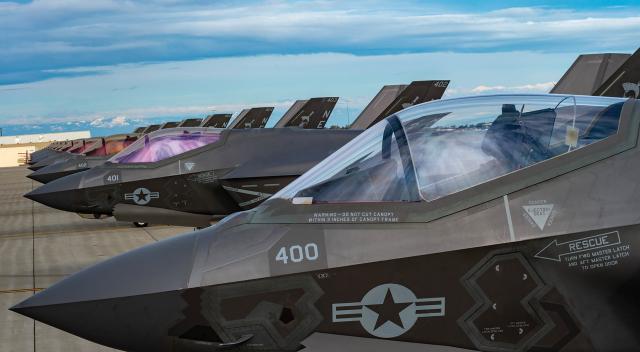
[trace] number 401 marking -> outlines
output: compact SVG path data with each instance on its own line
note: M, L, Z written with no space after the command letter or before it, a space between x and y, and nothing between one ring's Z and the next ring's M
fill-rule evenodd
M289 247L281 247L278 252L275 258L275 262L282 261L285 265L290 261L294 263L298 263L304 261L302 260L313 261L318 258L318 246L314 243L309 243L304 246L304 250L301 245L293 245Z

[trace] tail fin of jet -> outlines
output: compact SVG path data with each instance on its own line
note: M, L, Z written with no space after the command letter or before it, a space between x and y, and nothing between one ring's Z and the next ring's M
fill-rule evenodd
M324 127L336 104L339 98L337 97L320 97L318 98L312 98L308 100L300 107L292 113L288 113L295 108L295 103L278 123L275 127L298 127L308 129L320 129Z
M276 124L273 128L278 128L285 127L287 123L293 119L293 118L305 105L308 101L307 99L302 99L300 100L296 100L292 105L285 113L281 118Z
M627 60L592 94L598 96L625 97L640 98L640 49L639 49L627 59Z
M228 127L227 126L232 116L232 114L212 114L205 118L206 119L202 122L201 127L222 128Z
M431 80L427 81L414 81L407 85L400 85L384 86L380 91L350 126L351 129L365 129L373 125L386 117L412 105L418 104L441 98L449 84L450 80Z
M562 94L592 95L606 81L610 78L613 73L621 67L621 65L632 55L626 54L602 53L600 54L590 54L580 55L573 63L549 93Z
M181 123L176 121L170 121L172 122L167 122L161 125L160 129L165 129L179 127L177 126Z
M244 109L231 123L228 128L232 129L255 128L264 128L267 122L273 111L274 107L257 107L259 108Z
M177 126L180 127L198 127L202 123L202 119L198 118L188 118L184 120Z
M160 129L161 125L157 124L155 124L147 127L143 132L145 135L155 131L159 129Z

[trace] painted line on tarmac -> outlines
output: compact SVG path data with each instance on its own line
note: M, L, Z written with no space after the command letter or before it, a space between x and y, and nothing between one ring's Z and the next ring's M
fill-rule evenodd
M31 293L43 291L46 288L23 288L21 289L14 289L0 290L0 294L4 294L21 293L27 293L27 292Z

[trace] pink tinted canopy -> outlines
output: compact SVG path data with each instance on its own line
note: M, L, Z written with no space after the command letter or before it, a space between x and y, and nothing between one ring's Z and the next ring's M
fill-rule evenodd
M160 161L201 147L218 141L220 137L220 133L215 131L197 130L195 131L180 130L176 131L161 131L156 134L147 135L129 146L109 160L113 163L148 163Z

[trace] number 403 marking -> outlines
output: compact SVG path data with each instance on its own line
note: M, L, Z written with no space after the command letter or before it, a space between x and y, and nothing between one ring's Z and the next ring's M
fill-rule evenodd
M309 243L304 246L304 248L300 245L294 245L287 247L281 247L278 252L275 258L276 262L280 261L287 265L290 261L294 263L299 263L304 260L311 261L315 261L318 257L318 246L314 243Z

